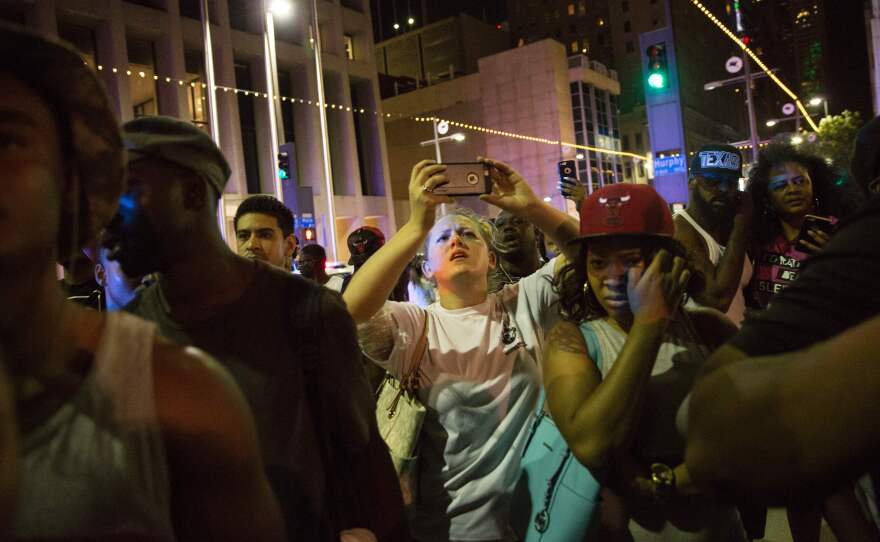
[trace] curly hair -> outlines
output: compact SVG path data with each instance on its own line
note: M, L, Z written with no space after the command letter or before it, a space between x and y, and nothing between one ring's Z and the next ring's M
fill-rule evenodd
M856 209L859 200L850 185L837 185L838 174L820 157L803 152L791 145L777 143L769 146L761 152L757 163L750 172L748 191L754 203L755 218L752 225L752 238L762 244L768 242L780 234L781 226L778 218L773 210L767 193L772 169L787 163L795 163L806 169L809 174L815 199L817 204L815 211L818 215L842 217Z
M589 242L582 242L575 260L564 265L555 276L552 282L553 290L559 295L560 314L563 319L576 323L602 318L608 315L602 307L589 285L587 278L586 264ZM664 248L674 256L686 258L687 252L684 246L673 238L643 236L642 252L646 262L650 262L656 252ZM689 293L699 290L703 285L702 277L693 275L688 287Z
M276 218L280 230L285 238L293 234L294 226L294 218L290 209L286 207L283 203L274 197L269 195L259 194L247 198L239 205L234 218L234 227L237 231L237 225L241 217L247 214L255 213L264 214Z

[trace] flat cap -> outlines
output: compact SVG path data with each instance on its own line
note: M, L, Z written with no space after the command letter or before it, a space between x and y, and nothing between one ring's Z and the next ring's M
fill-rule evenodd
M124 146L128 152L127 162L131 162L145 158L156 158L170 162L201 175L216 192L218 197L222 194L230 174L230 168L222 152L208 135L194 124L171 117L163 116L146 116L127 122L122 126Z

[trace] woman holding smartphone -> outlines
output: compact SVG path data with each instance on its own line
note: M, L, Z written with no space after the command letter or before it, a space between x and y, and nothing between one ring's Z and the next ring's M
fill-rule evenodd
M804 153L789 145L771 145L759 155L759 161L750 174L749 191L754 202L755 216L753 223L751 256L754 260L754 273L746 292L746 300L751 309L762 310L772 303L772 297L796 279L804 262L821 250L828 241L839 218L854 210L857 204L855 194L835 183L836 174L821 158ZM823 514L839 540L876 540L878 534L861 512L852 485L847 485L835 494L812 503L802 503L787 508L789 524L794 542L818 542Z
M747 302L752 309L762 310L770 303L773 295L795 280L804 261L817 252L828 242L838 218L855 209L856 201L852 192L835 184L836 174L821 158L801 152L793 146L776 144L770 146L760 154L758 162L750 174L749 192L754 201L755 215L753 222L751 256L754 261L753 278L747 289Z

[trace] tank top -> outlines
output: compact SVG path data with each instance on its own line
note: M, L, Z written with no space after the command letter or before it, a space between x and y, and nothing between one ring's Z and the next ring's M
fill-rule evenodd
M670 322L658 352L645 393L644 404L635 433L631 450L635 458L643 465L660 462L674 468L683 461L685 441L676 428L676 415L684 399L691 390L695 378L708 353L688 329L680 317ZM635 542L744 542L744 535L738 515L733 507L715 504L701 499L688 499L661 507L640 502L627 502L627 509L630 515L629 530ZM604 381L624 346L627 334L604 319L581 323L581 328L588 327L594 336L598 352L597 364Z
M91 370L75 395L43 424L22 437L22 478L14 529L15 538L39 538L129 536L155 540L175 540L170 518L169 482L165 451L156 415L152 371L154 325L126 313L110 312L107 317Z
M740 327L745 317L746 305L743 290L749 283L751 279L753 271L752 264L748 256L744 256L743 268L739 286L731 303L726 313L727 317L735 324ZM692 218L684 209L675 214L685 219L703 238L706 244L710 262L714 265L717 265L724 253L726 247L721 245ZM697 306L699 305L691 299L687 302L689 306Z

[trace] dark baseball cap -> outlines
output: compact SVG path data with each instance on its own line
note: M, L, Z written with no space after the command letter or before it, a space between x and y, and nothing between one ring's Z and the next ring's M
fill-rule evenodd
M222 194L230 174L230 167L222 152L206 132L189 122L166 116L146 116L125 123L122 127L125 148L128 152L127 160L130 162L149 157L161 159L172 163L201 175L216 192L218 197Z
M348 236L347 243L350 254L349 265L361 265L373 254L384 245L385 241L384 235L379 229L369 226L365 226L355 230Z
M700 148L691 160L690 167L690 176L701 176L710 178L739 180L742 176L742 154L736 147L724 144L711 144Z

